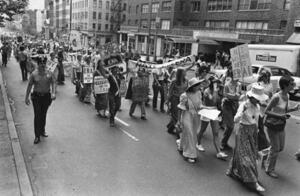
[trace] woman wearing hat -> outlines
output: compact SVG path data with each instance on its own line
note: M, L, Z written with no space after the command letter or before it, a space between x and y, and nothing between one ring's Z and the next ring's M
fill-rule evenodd
M202 98L200 88L206 86L207 86L207 81L203 79L199 81L197 78L193 78L188 81L188 87L185 93L180 96L180 103L178 104L179 112L178 122L178 126L182 127L182 132L180 140L177 141L177 145L179 142L179 146L178 150L181 151L183 156L188 162L193 163L197 160L197 151L196 147L197 141L197 133L200 129L200 117L198 113L202 106Z
M256 191L261 192L266 190L259 184L258 179L258 175L257 162L258 158L257 141L257 133L258 129L257 125L260 112L260 108L259 103L268 99L268 96L264 94L263 87L256 84L252 86L251 90L247 92L247 100L241 103L236 114L234 118L234 123L239 123L239 127L236 133L235 142L235 146L232 159L231 159L228 170L226 174L231 177L237 178L251 188L255 189Z
M229 156L220 150L220 147L218 135L219 129L220 131L219 124L219 119L217 120L211 120L205 117L201 116L201 127L200 131L198 135L198 142L197 146L196 146L198 150L204 152L205 150L201 144L201 140L204 133L209 123L210 123L213 135L213 143L217 152L216 157L219 159L224 159ZM222 98L219 93L220 91L220 87L221 81L216 78L217 77L211 76L209 79L210 82L209 87L204 90L203 97L203 105L210 108L211 109L216 109L221 110L221 100Z

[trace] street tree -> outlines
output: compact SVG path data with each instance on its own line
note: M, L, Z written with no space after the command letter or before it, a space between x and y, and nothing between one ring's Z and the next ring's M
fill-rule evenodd
M6 21L13 21L14 19L13 17L16 15L23 14L25 13L25 9L28 4L28 0L0 0L0 27L4 27Z

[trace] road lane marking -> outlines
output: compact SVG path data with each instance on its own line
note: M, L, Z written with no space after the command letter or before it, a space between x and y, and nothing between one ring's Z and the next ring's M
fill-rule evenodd
M129 127L130 125L124 121L119 118L115 116L115 120L116 120L125 126Z
M122 132L132 139L137 142L140 140L125 130L119 127L118 127Z

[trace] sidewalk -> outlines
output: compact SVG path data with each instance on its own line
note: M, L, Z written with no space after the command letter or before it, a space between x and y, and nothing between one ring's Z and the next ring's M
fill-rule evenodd
M10 107L2 75L2 70L0 70L0 195L7 196L32 196L33 194L32 188L30 182L25 163L18 137L15 126L12 116Z

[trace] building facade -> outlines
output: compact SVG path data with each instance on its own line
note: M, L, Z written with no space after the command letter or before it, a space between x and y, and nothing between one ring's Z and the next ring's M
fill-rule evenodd
M120 35L121 43L140 52L140 53L159 57L171 54L174 47L174 53L179 50L181 56L189 54L195 54L205 51L213 52L217 49L227 50L237 44L244 43L253 43L280 44L284 43L294 30L292 27L295 20L300 15L299 8L299 0L154 0L128 0L128 15L126 25L121 25Z

